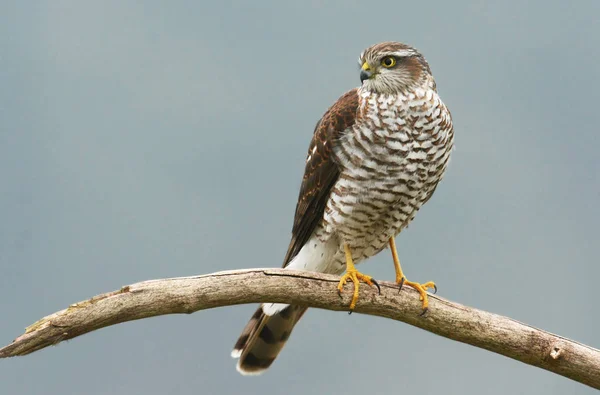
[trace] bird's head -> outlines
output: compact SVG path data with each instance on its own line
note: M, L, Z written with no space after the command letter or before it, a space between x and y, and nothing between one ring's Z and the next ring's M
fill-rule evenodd
M428 83L434 84L429 65L421 54L414 48L400 42L384 42L372 46L363 51L359 57L360 77L362 84L362 89L381 94L390 94L405 93L410 90Z

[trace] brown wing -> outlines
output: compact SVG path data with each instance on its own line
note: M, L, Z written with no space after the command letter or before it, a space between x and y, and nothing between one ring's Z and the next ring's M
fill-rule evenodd
M346 93L332 106L328 110L317 124L309 147L307 161L296 208L291 240L284 261L283 268L296 256L302 247L306 243L321 220L332 188L339 176L339 168L332 155L332 149L341 134L355 123L358 106L358 97L357 90L355 89Z

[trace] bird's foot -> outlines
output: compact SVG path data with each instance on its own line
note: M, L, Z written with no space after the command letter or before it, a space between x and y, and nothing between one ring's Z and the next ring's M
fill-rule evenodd
M350 280L354 283L354 291L352 299L349 307L350 309L350 314L355 308L359 293L359 281L361 280L370 286L375 285L377 288L379 293L381 293L380 287L376 280L370 276L362 274L356 270L348 270L342 277L339 282L338 287L338 293L340 297L343 290L344 285Z
M422 284L410 281L409 281L404 277L396 278L396 282L399 286L400 291L404 284L413 288L419 292L420 296L419 300L422 301L422 307L423 311L422 311L421 315L423 315L427 312L428 308L428 297L427 290L432 289L434 290L433 294L437 293L437 287L434 282L429 282Z

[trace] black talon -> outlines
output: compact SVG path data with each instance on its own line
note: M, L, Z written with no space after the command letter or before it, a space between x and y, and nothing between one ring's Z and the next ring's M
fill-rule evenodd
M337 291L338 295L340 298L341 299L343 299L341 290L338 289Z
M428 311L428 307L425 307L422 312L419 316L421 316L421 317L425 315Z
M399 294L401 290L405 281L405 279L406 278L402 277L400 282L399 285Z
M351 315L353 311L351 309L348 313L348 315Z
M375 279L371 279L371 280L373 283L378 289L378 293L379 295L381 294L381 290L380 286L376 280Z
M437 287L434 283L434 290L433 294L436 294L438 289L437 288Z

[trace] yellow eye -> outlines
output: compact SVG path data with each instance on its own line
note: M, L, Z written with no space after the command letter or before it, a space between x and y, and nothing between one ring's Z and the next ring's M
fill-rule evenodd
M390 68L395 66L396 64L396 59L392 56L388 56L384 58L383 58L381 62L381 65L386 68Z

